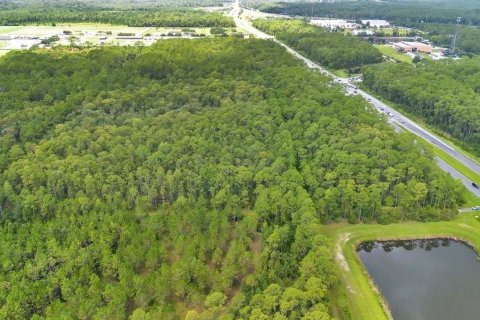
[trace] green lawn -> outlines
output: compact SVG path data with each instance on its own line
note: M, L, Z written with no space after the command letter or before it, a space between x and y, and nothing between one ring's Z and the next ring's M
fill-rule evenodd
M464 196L466 202L464 205L464 207L471 207L475 206L480 205L480 198L479 198L468 190L466 190Z
M395 49L389 46L385 45L375 45L375 46L382 54L387 56L393 59L398 62L411 63L412 63L412 59L408 56L404 54L400 53Z
M391 28L382 28L375 30L378 32L382 32L387 36L392 36L394 31L394 28L390 27ZM406 36L408 33L408 31L404 29L397 29L399 36Z
M19 30L23 28L22 26L0 26L0 34L3 34Z
M338 69L334 70L330 70L334 75L338 77L345 78L349 77L348 73L343 69Z
M412 222L387 225L370 225L362 224L358 225L340 224L329 225L325 227L326 233L336 244L337 252L336 256L338 264L342 271L343 281L347 289L349 304L352 318L358 320L374 320L388 319L386 308L382 306L384 301L371 282L366 271L356 255L356 247L359 242L371 240L404 239L435 237L447 237L461 239L468 242L478 251L480 247L480 223L475 216L480 214L478 211L459 215L453 221L421 223Z

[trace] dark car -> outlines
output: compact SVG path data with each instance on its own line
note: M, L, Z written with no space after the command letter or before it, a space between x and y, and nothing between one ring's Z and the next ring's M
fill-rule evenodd
M476 183L472 182L472 186L477 189L480 189L478 185Z

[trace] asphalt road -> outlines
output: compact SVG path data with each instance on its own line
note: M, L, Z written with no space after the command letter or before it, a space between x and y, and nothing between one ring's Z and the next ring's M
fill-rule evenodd
M245 30L256 37L262 39L270 39L276 42L285 48L291 54L305 63L308 68L312 69L332 78L335 83L341 84L344 88L346 94L355 94L363 96L376 110L387 115L389 119L388 122L398 131L402 129L406 130L424 139L438 148L455 158L465 166L480 174L480 165L465 155L457 151L445 143L437 136L416 124L414 121L406 117L373 96L357 87L355 84L350 82L350 79L338 77L333 74L326 69L310 60L288 46L269 35L255 28L247 21L242 19L240 15L241 9L237 0L231 12L237 26ZM465 187L480 198L480 190L473 187L471 181L459 172L440 159L437 159L438 164L441 169L450 174L453 178L458 179L465 185ZM475 181L479 186L480 181Z

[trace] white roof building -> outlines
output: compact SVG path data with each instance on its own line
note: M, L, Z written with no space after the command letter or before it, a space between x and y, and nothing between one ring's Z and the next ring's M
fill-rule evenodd
M352 31L353 35L358 36L360 34L364 34L370 36L370 35L374 35L375 33L375 32L370 30L364 29L357 29L357 30Z
M388 21L384 20L362 20L362 24L366 25L369 24L371 28L372 27L376 27L379 28L390 27L390 23Z
M354 29L358 27L359 26L357 23L350 21L335 19L312 19L311 22L313 24L324 28L333 29L339 28L346 29Z

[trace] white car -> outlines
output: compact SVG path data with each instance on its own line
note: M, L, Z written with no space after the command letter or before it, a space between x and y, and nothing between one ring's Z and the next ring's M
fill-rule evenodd
M480 211L480 206L476 206L472 207L472 210L476 211Z

